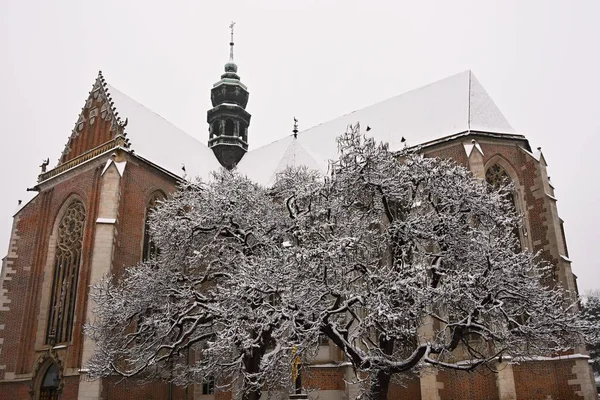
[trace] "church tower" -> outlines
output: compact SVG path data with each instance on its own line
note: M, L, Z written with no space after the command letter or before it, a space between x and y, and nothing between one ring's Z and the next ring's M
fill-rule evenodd
M233 31L235 23L230 24L231 33L229 62L225 64L225 72L219 81L214 84L211 90L211 99L213 108L207 112L207 121L209 125L209 138L208 145L213 151L220 164L228 169L233 168L242 158L248 149L248 130L251 116L245 109L248 101L249 93L246 86L241 82L233 56Z

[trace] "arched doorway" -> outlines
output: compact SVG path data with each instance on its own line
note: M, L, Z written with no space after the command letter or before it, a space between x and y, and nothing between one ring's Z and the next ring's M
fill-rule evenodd
M39 400L58 400L59 396L60 383L59 368L56 363L52 363L47 369L44 375L40 385L39 394Z

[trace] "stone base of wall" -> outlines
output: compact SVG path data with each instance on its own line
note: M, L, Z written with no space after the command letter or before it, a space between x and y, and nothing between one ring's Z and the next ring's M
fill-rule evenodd
M547 359L509 364L498 374L485 369L480 369L472 372L452 371L447 370L402 380L402 384L391 383L387 400L469 400L597 400L597 393L591 377L590 368L584 355L571 358L555 359ZM144 384L134 381L122 380L116 377L95 382L82 382L79 376L69 376L64 378L64 385L60 400L75 400L79 398L78 393L86 383L97 384L99 399L122 400L160 400L164 399L183 400L231 400L231 392L221 392L207 396L201 395L191 387L187 389L162 382L155 382ZM345 391L343 370L335 368L317 368L302 381L320 385L319 390L315 387L309 393L309 398L329 400L353 400L357 393L351 398ZM0 400L30 400L31 380L21 380L12 382L8 381L0 382ZM429 390L428 385L435 385L435 390Z

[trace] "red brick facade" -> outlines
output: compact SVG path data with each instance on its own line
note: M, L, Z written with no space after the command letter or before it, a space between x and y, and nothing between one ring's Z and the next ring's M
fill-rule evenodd
M443 384L443 388L439 390L441 400L472 400L477 399L496 400L500 400L499 394L496 384L496 374L486 369L481 369L472 372L452 371L440 371L438 375L438 381Z
M63 387L60 399L76 399L84 382L83 360L85 356L82 327L86 320L98 217L101 207L101 189L106 179L106 167L117 161L124 167L119 173L116 191L116 216L109 263L110 271L119 277L127 266L134 265L141 260L146 212L149 200L157 192L167 195L176 189L176 179L118 146L98 155L89 152L114 139L120 128L119 121L104 106L105 100L93 90L61 161L73 166L40 182L38 196L19 211L15 217L9 252L5 260L0 290L0 400L26 399L45 370L36 366L47 357L57 357L60 361ZM516 138L505 139L480 135L471 135L424 147L425 155L452 158L481 175L491 164L500 163L517 185L517 205L525 216L522 239L526 247L542 252L543 257L556 266L556 277L568 287L575 287L569 264L561 256L567 255L551 187L545 174L545 161L532 155L525 140ZM46 343L45 323L55 243L51 239L64 210L74 198L84 203L86 212L82 258L79 272L73 341L54 347ZM581 393L587 391L587 400L595 394L586 389L587 379L572 360L531 362L513 366L514 384L517 399L530 400L544 399L563 400L584 398ZM439 370L436 377L438 400L491 400L500 399L497 375L486 369L470 373ZM99 396L105 399L194 399L194 388L182 389L160 382L143 385L107 379L101 382ZM345 398L348 388L344 378L348 367L315 367L302 373L302 382L309 389L339 392L339 399ZM419 379L415 377L390 386L389 399L421 399L424 392ZM476 137L483 153L479 162L466 153L464 146ZM212 398L216 400L231 400L231 392L218 392Z
M576 362L569 360L562 361L544 361L525 363L514 366L515 384L517 396L531 400L546 400L549 393L551 393L553 399L574 400L580 400L582 397L574 393L581 390L581 385L568 383L578 378L571 372Z
M314 389L321 390L333 390L344 391L344 368L334 368L328 367L322 368L317 367L302 371L301 376L303 386Z
M421 390L420 381L417 376L412 378L404 379L400 383L396 383L392 382L388 390L388 400L393 400L421 399Z

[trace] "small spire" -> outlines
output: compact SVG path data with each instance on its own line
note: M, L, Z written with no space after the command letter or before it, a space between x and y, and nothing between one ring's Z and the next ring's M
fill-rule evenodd
M294 121L293 132L294 138L297 138L298 130L298 120L295 116L294 118L293 117Z
M229 62L233 63L234 61L233 51L234 45L234 29L235 23L236 22L232 21L229 26L230 30L231 30L230 47L230 53Z

